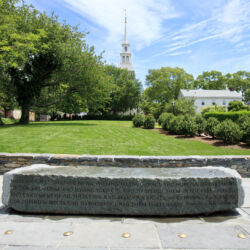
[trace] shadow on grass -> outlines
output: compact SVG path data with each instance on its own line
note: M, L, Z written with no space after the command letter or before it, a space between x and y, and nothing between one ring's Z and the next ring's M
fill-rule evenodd
M66 121L62 122L36 122L28 124L18 124L20 123L12 124L8 124L2 125L1 124L0 129L4 128L17 127L48 127L69 126L86 126L84 127L93 126L97 126L97 124L91 123L81 123Z

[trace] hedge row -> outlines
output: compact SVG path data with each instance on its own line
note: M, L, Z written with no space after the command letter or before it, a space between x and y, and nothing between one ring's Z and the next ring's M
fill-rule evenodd
M134 116L132 115L113 115L109 114L103 115L96 115L92 114L94 115L88 114L90 115L82 116L82 118L80 119L85 120L111 120L126 121L130 121L132 120Z
M238 111L236 112L208 112L204 114L204 118L207 120L211 117L218 119L221 122L227 119L229 119L235 122L237 122L240 118L240 117L244 115L244 116L248 116L250 119L250 111Z
M227 119L221 122L215 117L209 117L206 121L200 114L195 117L188 115L173 116L173 114L167 113L163 113L160 117L160 121L162 128L168 131L173 134L193 136L197 134L203 134L209 135L214 138L221 139L228 144L235 144L239 142L239 141L243 141L250 145L250 117L247 115L241 115L237 122L233 122L231 119Z

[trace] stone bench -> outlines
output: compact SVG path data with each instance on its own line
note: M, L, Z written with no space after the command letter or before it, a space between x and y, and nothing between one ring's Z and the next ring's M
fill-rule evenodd
M241 177L235 170L219 167L166 168L133 168L66 166L31 165L33 166L16 169L4 174L3 185L3 203L8 206L18 211L30 213L69 214L98 214L121 215L176 215L209 213L234 209L241 206L244 200L244 192L241 185Z

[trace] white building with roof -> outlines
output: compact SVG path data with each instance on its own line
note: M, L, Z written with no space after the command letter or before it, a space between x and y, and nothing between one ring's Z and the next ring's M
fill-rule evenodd
M242 93L240 93L235 91L225 90L202 90L204 89L191 90L181 89L180 92L180 98L185 98L183 99L189 98L193 98L195 101L196 112L199 114L203 107L215 105L219 106L223 106L227 107L230 101L242 101Z
M133 71L133 68L131 59L132 55L130 49L130 45L128 41L127 34L127 20L126 11L125 14L125 24L124 39L122 43L122 50L120 54L121 59L120 68L124 69L128 69L129 71Z

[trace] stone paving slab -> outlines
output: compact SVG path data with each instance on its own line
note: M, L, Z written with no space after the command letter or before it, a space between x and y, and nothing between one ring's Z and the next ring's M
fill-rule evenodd
M250 207L246 208L243 208L241 209L249 215L250 215Z
M250 207L250 178L242 178L242 185L244 189L245 193L245 200L243 205L241 206L244 207Z
M134 225L122 224L119 225L115 224L106 223L104 224L76 224L74 227L74 233L71 237L64 238L60 245L60 246L87 247L102 247L125 248L160 248L161 244L157 232L156 227L152 224L148 224L144 225L140 224L132 224ZM129 232L131 236L128 238L123 238L121 234Z
M186 248L190 249L199 248L204 249L202 248L213 249L226 248L230 249L233 248L250 249L250 242L249 233L247 239L241 239L236 236L240 233L245 234L246 236L247 232L237 225L216 225L218 224L210 225L205 224L203 225L182 225L180 228L179 224L172 224L170 225L157 225L158 230L162 244L163 248ZM188 236L186 238L182 238L178 237L178 234L185 234Z
M63 238L63 233L66 231L72 231L72 226L70 223L61 225L59 227L57 223L40 223L34 222L30 223L24 222L0 222L0 236L1 234L0 242L1 244L10 245L31 246L29 245L36 246L52 246L54 247L59 245ZM4 235L7 230L13 230L13 233L8 235Z
M61 250L108 250L108 248L82 248L62 247L54 248L48 247L50 248L45 247L41 247L27 246L6 246L5 248L1 249L1 246L0 249L2 250L52 250L56 249Z

